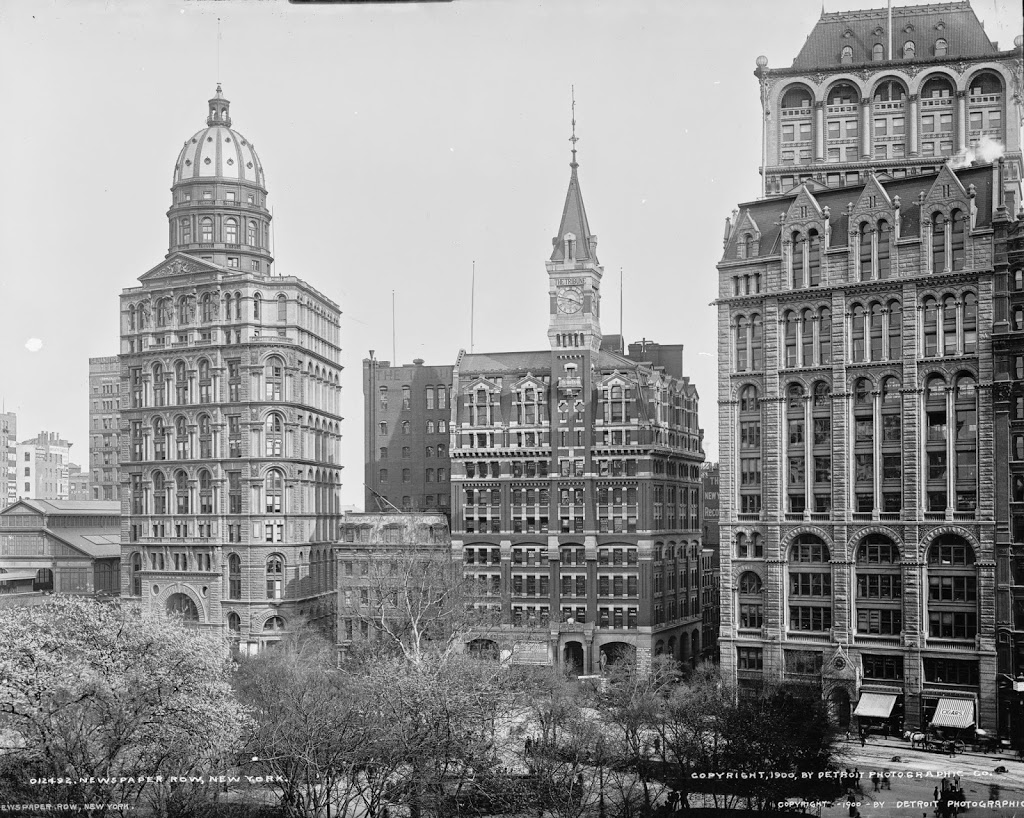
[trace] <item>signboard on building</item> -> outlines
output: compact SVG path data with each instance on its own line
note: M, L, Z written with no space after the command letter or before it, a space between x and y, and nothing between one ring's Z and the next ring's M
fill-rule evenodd
M512 664L544 665L551 665L550 651L547 643L538 641L522 641L514 644L511 657Z

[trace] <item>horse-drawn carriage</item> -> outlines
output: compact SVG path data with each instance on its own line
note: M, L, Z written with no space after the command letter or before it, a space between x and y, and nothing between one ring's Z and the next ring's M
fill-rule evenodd
M958 737L950 738L934 730L926 732L908 732L903 736L910 741L912 749L918 749L941 752L951 755L962 753L966 751L966 743Z

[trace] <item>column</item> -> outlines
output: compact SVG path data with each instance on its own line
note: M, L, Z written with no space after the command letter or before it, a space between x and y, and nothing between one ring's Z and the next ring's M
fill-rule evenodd
M966 91L961 90L956 92L957 106L957 143L956 147L958 151L966 147L967 143L967 118Z
M813 503L814 462L812 450L813 434L812 402L813 398L812 394L804 395L804 446L805 476L804 491L805 501L804 520L810 522ZM803 347L802 333L798 332L798 349L802 351ZM802 362L802 366L807 366L809 362ZM802 328L802 323L797 326Z
M954 408L954 389L951 385L946 387L946 447L947 469L946 481L947 487L946 519L952 519L952 512L955 506L954 492L955 488L955 462L954 429L953 425L955 421ZM944 346L944 337L942 341Z
M872 425L874 430L872 455L873 475L873 500L872 519L877 520L882 506L881 499L882 465L881 442L882 438L881 401L880 391L874 391L872 395L873 417ZM884 345L887 336L884 331L885 327L883 324L883 335L882 340Z
M862 123L861 146L862 159L869 159L871 155L871 100L868 98L862 98L861 103Z
M909 98L909 147L908 154L913 157L919 156L920 151L918 129L918 117L919 95L913 93Z
M815 113L814 125L815 131L815 159L819 162L824 160L824 134L824 104L821 100L814 103Z

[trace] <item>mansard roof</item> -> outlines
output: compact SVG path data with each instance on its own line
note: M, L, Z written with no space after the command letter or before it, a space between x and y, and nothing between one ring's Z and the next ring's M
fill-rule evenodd
M999 53L997 46L989 38L969 2L952 2L912 6L893 7L892 12L892 62L909 62L934 59L934 44L937 39L945 39L947 44L945 58L950 59L987 57ZM812 70L841 66L841 53L844 46L853 48L853 64L872 63L872 47L877 43L888 46L888 16L886 7L873 9L822 13L792 65L793 69ZM909 40L915 43L915 59L903 60L903 44Z
M877 184L891 200L900 196L901 235L905 237L918 234L921 216L918 198L923 192L927 198L940 174L936 173L889 180L879 176L872 182L815 192L812 197L822 209L830 208L831 248L846 246L849 225L846 211L850 203L856 204L869 184ZM767 258L780 254L780 216L788 211L803 188L799 187L789 193L739 205L741 212L749 211L749 216L762 229L755 258ZM975 185L977 216L975 229L991 226L993 206L993 181L994 171L992 165L976 165L969 168L949 171L958 179L964 190L968 190L971 184ZM738 261L737 246L742 231L734 230L725 247L723 261Z

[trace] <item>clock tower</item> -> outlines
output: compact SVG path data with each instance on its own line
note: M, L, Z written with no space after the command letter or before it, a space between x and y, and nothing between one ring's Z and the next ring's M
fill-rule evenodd
M600 347L602 337L599 323L600 303L600 283L603 271L596 254L597 237L590 230L579 185L575 144L576 138L573 134L571 175L558 233L552 240L553 251L546 265L549 280L550 314L548 335L552 349L563 350L567 348L586 349L596 352Z

